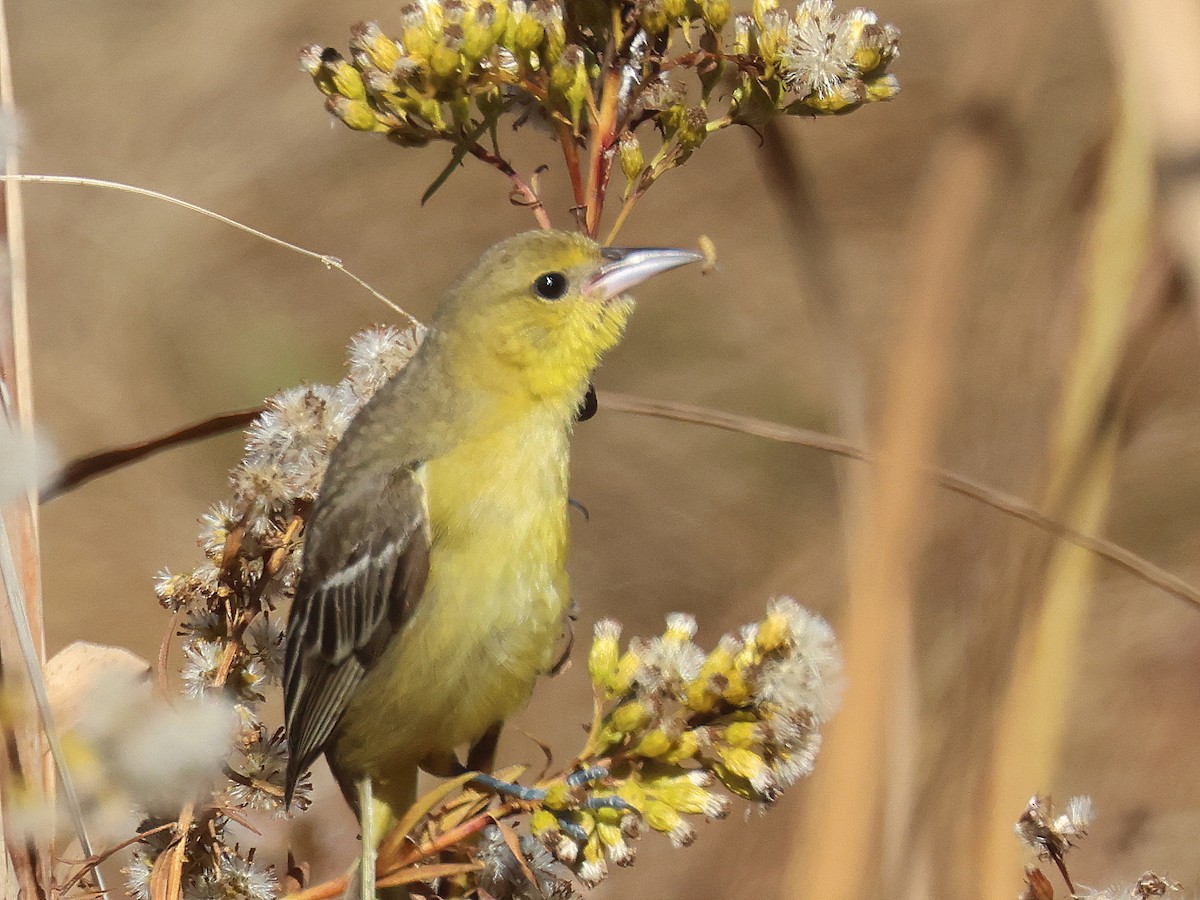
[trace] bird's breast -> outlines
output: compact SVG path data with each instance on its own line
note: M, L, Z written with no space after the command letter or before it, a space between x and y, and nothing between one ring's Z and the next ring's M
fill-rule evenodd
M361 757L364 769L381 768L380 744L391 749L387 756L416 758L475 740L491 725L524 706L536 680L551 664L569 594L565 565L567 550L567 442L564 428L513 428L496 431L486 440L465 443L454 451L422 465L418 476L425 490L430 537L429 571L424 591L408 620L362 685L353 705L371 714L349 718L359 724L343 732L340 752L345 758Z

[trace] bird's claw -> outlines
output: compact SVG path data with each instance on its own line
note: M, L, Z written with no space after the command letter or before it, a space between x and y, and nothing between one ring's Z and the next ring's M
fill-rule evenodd
M568 787L575 788L596 781L607 776L609 773L606 767L597 765L577 770L567 777L565 781Z

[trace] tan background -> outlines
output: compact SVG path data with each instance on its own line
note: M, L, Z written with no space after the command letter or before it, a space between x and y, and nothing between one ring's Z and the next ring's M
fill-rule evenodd
M345 261L352 270L423 319L442 288L490 242L534 223L507 203L503 178L470 164L422 209L418 198L448 157L444 146L409 152L331 124L294 53L310 40L345 47L349 24L367 16L392 24L398 3L26 0L10 8L18 100L26 116L25 169L113 179L171 193ZM173 207L87 187L27 187L36 413L65 456L151 435L226 409L246 407L286 384L337 379L347 337L392 315L361 289L317 264ZM846 587L834 470L823 453L609 412L578 429L572 493L590 509L591 522L575 521L573 576L586 630L600 614L618 617L631 633L654 633L669 610L696 612L706 641L759 613L767 596L788 592L837 622ZM951 347L942 346L953 374L939 462L1026 497L1036 497L1049 422L1073 332L1077 240L1086 207L1079 181L1114 109L1110 54L1093 4L1072 1L1025 30L1018 110ZM724 132L653 190L622 236L625 242L692 246L706 232L721 251L719 274L677 273L647 287L627 341L603 365L599 387L698 403L826 430L835 426L816 338L753 134ZM1071 697L1065 752L1053 781L1027 790L1093 794L1101 814L1072 871L1097 886L1154 868L1200 886L1200 761L1195 750L1200 699L1200 614L1129 577L1101 567ZM910 205L937 135L954 117L962 82L987 70L993 36L973 34L986 3L890 0L875 9L903 30L900 100L843 118L789 123L788 132L807 163L837 251L829 263L846 294L853 342L865 357L869 412L877 413L908 263ZM935 844L930 896L971 896L966 851L988 705L1011 634L1005 579L1028 528L958 497L937 495L934 532L918 569L919 775L926 792L914 827ZM118 644L152 657L169 622L150 592L154 571L197 563L195 518L225 491L224 473L238 456L238 438L228 437L172 452L53 501L42 518L48 640L52 651L77 638ZM1153 347L1138 384L1114 487L1110 534L1182 576L1200 582L1199 377L1194 320L1180 314ZM651 835L634 870L617 872L595 897L804 897L804 881L783 864L799 845L805 790L795 789L771 812L702 827L696 847L676 852ZM541 689L518 724L568 755L578 743L587 690L578 668ZM524 171L548 161L549 206L557 223L567 224L558 148L526 135L511 145ZM336 820L342 841L353 831L333 801L298 822L307 831ZM350 844L332 843L316 874L332 874L345 864ZM537 751L510 729L506 758L537 759Z

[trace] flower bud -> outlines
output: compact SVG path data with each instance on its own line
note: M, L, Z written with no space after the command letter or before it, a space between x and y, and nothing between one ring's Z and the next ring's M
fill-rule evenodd
M866 98L867 102L891 100L900 92L899 80L893 75L888 74L871 79L865 83Z
M461 52L469 67L473 65L488 54L495 44L496 8L489 0L484 0L465 17L462 25L464 36Z
M387 131L386 127L378 120L374 111L369 104L362 100L352 100L346 97L335 94L327 98L326 107L332 114L353 130L364 131Z
M735 55L748 55L751 51L751 28L754 23L754 19L750 15L740 14L734 18L734 37L732 51Z
M531 813L530 822L531 833L549 847L553 846L558 840L561 833L561 829L557 818L550 810L543 808L538 808Z
M632 845L627 842L625 834L619 826L600 822L597 826L596 835L600 843L607 851L609 856L616 865L625 867L632 865L635 860L636 853Z
M664 0L638 0L637 7L638 22L641 27L648 35L656 36L665 32L669 28L670 22L666 12Z
M542 43L544 36L544 29L540 21L527 11L518 12L514 11L509 20L509 28L512 32L511 37L508 41L514 51L523 54L527 54L537 49Z
M675 743L670 734L661 728L655 728L646 732L631 751L633 755L648 758L654 758L665 755L672 749Z
M757 647L762 653L767 654L784 647L791 640L791 629L789 619L781 610L771 609L764 620L760 622L755 635L755 642Z
M423 63L429 59L434 47L436 31L431 28L422 6L412 3L401 9L401 41L408 55Z
M695 815L703 815L709 818L720 819L728 815L730 804L727 798L713 793L708 788L713 782L712 774L702 771L693 771L682 775L659 779L646 788L653 798L667 804L680 813Z
M662 755L661 762L675 764L695 757L700 748L700 742L699 735L695 729L690 729L681 734L670 751Z
M764 17L768 12L778 10L779 6L778 0L752 0L751 9L751 13L754 20L760 27L764 27Z
M779 794L779 788L774 774L763 758L753 751L744 748L725 746L716 746L716 752L726 770L735 775L748 781L756 793L763 799L773 800Z
M690 824L685 821L679 812L664 802L655 800L648 800L643 811L643 817L647 825L653 829L668 836L675 847L689 846L695 839L695 833Z
M662 5L664 14L669 22L676 22L683 18L687 15L687 0L662 0Z
M582 852L583 862L575 871L579 879L586 887L594 887L607 877L608 872L602 846L599 838L594 833L585 845Z
M588 671L594 686L601 688L607 687L616 675L619 661L619 639L621 632L621 625L612 619L603 619L594 625L594 638L588 657Z
M634 133L630 131L626 131L621 134L618 144L618 152L622 171L626 179L631 185L635 185L639 180L645 165L644 158L640 143Z
M644 728L651 720L654 712L644 703L638 700L631 700L620 705L609 715L609 723L614 730L621 734L631 734Z
M619 660L616 672L608 684L608 695L612 697L619 696L629 691L642 664L640 649L642 645L631 642L629 647Z
M560 781L550 786L547 790L542 802L543 807L552 810L566 810L575 804L574 792L565 782Z
M763 729L758 721L744 721L742 722L732 722L724 728L723 735L724 742L732 747L749 748L761 742L763 738Z
M732 13L732 5L730 0L700 0L701 17L709 29L715 33L720 33L728 21Z
M562 98L568 108L571 121L578 127L581 122L582 107L589 89L584 52L578 45L567 45L556 63L551 70L550 83L551 92Z
M381 72L390 73L403 54L402 49L395 41L384 34L377 22L360 22L351 28L351 48L365 55L371 65Z
M429 57L430 68L434 76L447 81L456 80L461 62L460 52L463 44L463 32L460 25L452 25L447 27L442 36L442 40L433 46Z

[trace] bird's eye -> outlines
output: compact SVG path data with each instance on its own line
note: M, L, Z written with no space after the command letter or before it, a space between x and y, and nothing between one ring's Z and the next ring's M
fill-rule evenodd
M565 294L568 284L566 276L558 272L551 272L540 275L535 281L533 287L536 294L543 299L552 300L557 300Z

